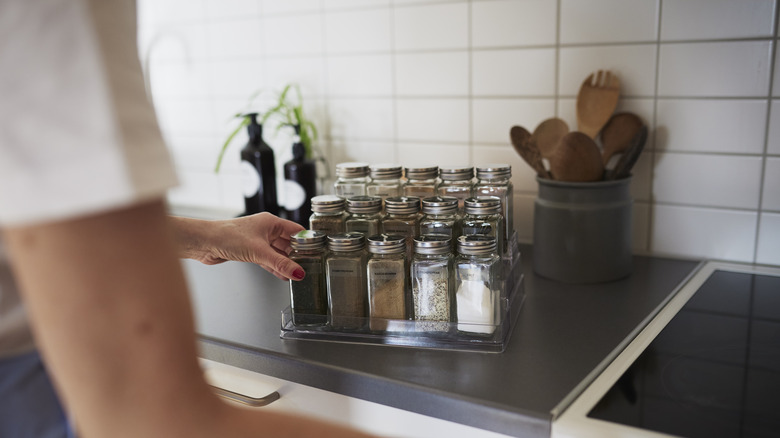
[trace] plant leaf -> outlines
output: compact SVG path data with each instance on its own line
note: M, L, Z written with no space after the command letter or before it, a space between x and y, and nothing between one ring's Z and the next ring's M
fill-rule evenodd
M224 155L229 145L233 139L238 133L242 129L249 125L251 118L247 116L244 116L240 124L230 134L222 146L217 161L214 172L217 173L219 172Z

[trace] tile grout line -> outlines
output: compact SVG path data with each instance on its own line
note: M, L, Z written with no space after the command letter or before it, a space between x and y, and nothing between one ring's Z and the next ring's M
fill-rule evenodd
M394 163L400 164L400 149L398 124L399 120L398 113L398 101L397 86L396 61L397 54L395 41L396 41L395 17L396 5L394 1L389 4L390 48L391 78L391 93L393 120L392 142L393 146L393 157Z
M649 148L650 156L650 177L646 195L648 200L647 219L647 233L645 239L645 251L652 252L652 246L654 230L654 215L657 204L653 196L653 189L655 177L655 171L657 138L656 134L657 122L658 100L660 68L661 44L662 15L663 7L663 0L659 0L656 12L657 16L656 37L655 70L652 121L653 133L652 137L653 145Z
M467 18L467 58L468 70L467 74L468 80L467 100L468 104L467 115L468 113L468 160L470 165L475 165L474 156L474 115L473 74L474 69L473 64L473 0L468 1Z
M756 225L753 252L753 263L758 263L762 219L762 215L764 211L764 198L766 174L768 162L769 136L771 125L774 82L774 76L776 67L777 49L778 26L780 23L780 11L778 7L778 1L774 0L774 6L773 31L774 37L770 44L769 86L767 92L767 107L761 170L760 172L759 185L758 204L756 214Z

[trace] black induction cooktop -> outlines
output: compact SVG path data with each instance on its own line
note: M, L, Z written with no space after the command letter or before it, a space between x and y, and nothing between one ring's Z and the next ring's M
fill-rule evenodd
M716 270L712 274L589 413L589 417L674 435L690 438L749 437L780 437L780 277L760 274Z

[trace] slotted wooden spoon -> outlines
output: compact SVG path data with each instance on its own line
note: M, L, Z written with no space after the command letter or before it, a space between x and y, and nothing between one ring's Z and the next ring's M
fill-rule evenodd
M526 129L520 126L513 126L510 130L510 138L515 149L522 158L536 171L538 176L549 179L550 175L544 166L542 160L542 156L535 142L532 138L532 134Z
M578 130L593 139L597 136L599 132L612 115L617 105L620 93L620 82L617 76L608 71L599 70L596 74L590 74L581 85L577 98L576 107Z

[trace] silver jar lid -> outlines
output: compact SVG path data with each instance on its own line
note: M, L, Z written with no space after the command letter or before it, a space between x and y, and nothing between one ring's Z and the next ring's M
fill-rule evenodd
M444 197L437 196L433 197L422 198L422 212L426 214L440 215L445 214L455 214L458 209L458 199L454 197Z
M452 248L451 245L451 237L445 234L425 234L414 238L414 249L416 253L429 255L444 254L450 253Z
M391 254L404 253L406 250L406 240L404 236L396 235L380 234L368 237L368 252L376 254Z
M380 197L372 196L355 196L346 199L346 211L352 213L371 214L380 212L382 207L382 200Z
M497 214L501 214L501 199L494 196L487 196L483 197L471 197L464 200L464 210L466 214L476 215Z
M393 164L378 164L370 166L370 174L371 178L376 179L400 179L402 175L403 171L403 167L399 165Z
M309 230L303 230L291 235L291 247L295 250L316 250L325 248L327 236L324 232Z
M313 212L322 213L339 213L344 211L345 202L343 198L333 195L319 195L321 196L316 196L311 199L312 209Z
M369 167L367 163L359 162L344 162L336 165L336 173L337 177L352 178L357 178L366 177L369 172Z
M478 179L507 179L511 177L511 165L507 164L489 164L485 165L476 167L476 175Z
M497 244L496 240L494 237L482 235L463 235L459 237L457 246L459 254L470 255L488 255L496 252Z
M439 175L442 180L447 181L462 181L471 180L474 175L474 168L470 166L449 166L445 167L439 167Z
M363 233L355 232L351 232L347 233L343 233L333 234L328 236L328 248L332 251L356 251L364 248L365 244L365 237Z
M438 166L422 166L418 167L405 167L404 169L406 178L409 180L422 180L435 179L438 175L439 170Z
M385 211L389 214L412 214L420 212L420 198L415 196L409 196L407 197L390 197L385 199Z

